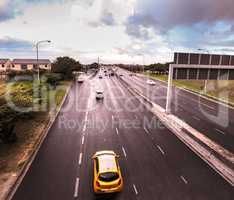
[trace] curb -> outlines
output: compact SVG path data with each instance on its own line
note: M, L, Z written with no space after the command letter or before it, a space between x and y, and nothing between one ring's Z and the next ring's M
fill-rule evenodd
M184 122L173 115L166 115L165 110L158 105L154 103L135 89L130 86L127 82L118 76L121 81L127 88L131 93L137 95L142 99L146 102L151 106L146 108L150 111L160 119L168 129L172 131L177 137L197 155L204 161L221 176L231 185L234 186L234 169L233 160L229 160L224 156L221 153L227 152L232 154L226 150L220 146L220 147L219 151L210 147L203 141L194 135L192 131L196 132L199 134L204 135L193 128ZM215 145L219 146L217 144L212 141Z
M72 84L69 85L67 89L62 101L58 109L55 109L50 112L56 112L55 115L50 116L49 122L48 123L45 128L44 127L43 133L39 139L39 140L35 146L34 150L30 153L29 157L24 164L20 170L17 174L17 177L15 181L11 187L10 187L8 192L3 199L10 200L11 200L17 190L30 167L34 160L40 148L48 134L50 130L58 116L59 112L60 114L61 109L64 104L67 97L72 86Z

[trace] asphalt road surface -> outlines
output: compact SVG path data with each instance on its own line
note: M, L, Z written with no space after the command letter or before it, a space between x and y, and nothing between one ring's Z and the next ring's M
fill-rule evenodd
M183 90L173 87L172 109L172 113L182 119L196 129L205 135L231 152L234 153L234 110L232 109L212 101L199 97L199 96ZM124 70L120 69L120 73L125 75L121 77L126 81L133 87L137 89L154 102L158 104L164 108L166 107L167 85L165 83L155 80L156 85L153 86L146 83L147 81L147 77L133 76L129 76L129 73Z
M116 77L105 77L102 79L95 78L88 80L82 84L74 84L62 110L39 151L35 159L13 198L15 200L49 200L53 199L60 200L79 199L83 200L102 199L106 197L110 199L133 200L183 200L232 200L234 195L234 189L188 148L171 132L167 129L133 96L128 91L119 81ZM124 190L120 193L115 195L96 197L93 193L92 186L93 176L92 155L98 150L113 150L120 155L120 164L124 180ZM102 88L105 96L103 101L96 101L95 96L95 89Z

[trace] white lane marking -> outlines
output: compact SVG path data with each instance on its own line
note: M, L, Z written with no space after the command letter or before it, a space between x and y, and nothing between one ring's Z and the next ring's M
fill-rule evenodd
M86 111L85 118L85 122L87 122L88 116L88 111Z
M191 96L191 98L184 95L179 94L181 97L194 101L194 102L202 105L210 109L215 110L215 108L211 106L206 104L207 103L202 103L199 99L197 100L198 99L193 99ZM183 90L183 89L182 88L182 90Z
M165 155L165 153L159 145L157 145L157 147L162 154Z
M195 116L193 116L194 119L198 121L200 121L200 118L199 118Z
M83 155L84 154L80 153L79 158L79 165L83 164L82 163L82 159Z
M133 185L133 188L135 192L136 195L138 195L138 192L136 187L134 183Z
M197 102L200 104L204 106L213 110L215 110L215 108L204 103L200 102Z
M75 186L74 197L77 198L78 197L79 183L79 178L76 178L76 182Z
M180 176L180 177L186 185L187 183L188 185L188 182L185 178L184 176Z
M86 130L86 123L85 123L83 128L83 132L87 131Z
M145 132L149 134L149 132L146 128L145 126L144 128Z
M114 116L112 114L112 122L114 120Z
M117 135L119 135L119 132L117 127L116 130Z
M81 142L83 146L84 142L84 135L82 138L82 142Z
M226 133L225 132L218 129L214 129L219 133L220 133L224 135L226 135Z
M123 153L126 159L127 156L126 152L123 146L122 148Z

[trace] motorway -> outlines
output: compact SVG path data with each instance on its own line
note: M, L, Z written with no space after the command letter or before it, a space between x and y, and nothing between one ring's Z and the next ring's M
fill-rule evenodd
M210 100L202 98L197 95L178 88L173 87L173 94L171 108L171 112L205 135L209 138L225 148L234 154L234 109L227 107ZM119 74L123 74L122 78L132 87L139 91L151 100L159 105L164 108L166 107L167 88L167 84L160 81L154 80L156 84L153 86L146 83L148 78L143 76L129 76L129 72L120 69Z
M105 77L101 79L94 77L81 84L74 83L66 100L62 110L47 136L31 166L13 197L14 200L49 200L53 199L60 200L79 199L83 200L100 199L106 199L103 197L95 197L92 190L92 183L93 169L91 157L96 151L103 150L113 150L120 155L120 165L122 170L124 181L124 190L119 194L108 196L109 199L133 200L159 200L221 200L232 200L234 195L234 189L187 147L171 132L166 128L122 85L118 78L114 77ZM95 96L95 92L96 88L102 88L105 96L103 101L96 101Z

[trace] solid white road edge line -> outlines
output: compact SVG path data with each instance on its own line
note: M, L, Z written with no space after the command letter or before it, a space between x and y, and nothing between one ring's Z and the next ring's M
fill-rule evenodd
M83 146L84 142L84 135L82 138L82 142L81 142Z
M138 195L138 192L136 187L134 183L133 185L133 188L135 192L136 195Z
M76 178L76 182L75 186L74 197L77 198L78 197L79 183L79 178Z

